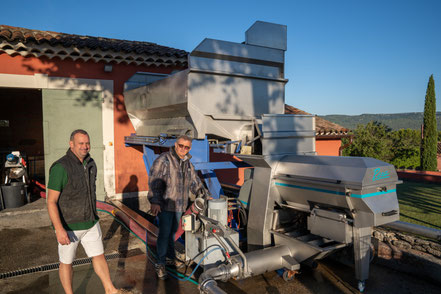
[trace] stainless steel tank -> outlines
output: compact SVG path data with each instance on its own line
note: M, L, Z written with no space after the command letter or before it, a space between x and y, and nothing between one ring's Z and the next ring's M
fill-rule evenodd
M357 214L355 220L359 226L379 226L399 219L399 210L396 192L396 185L399 181L394 166L373 158L320 156L304 156L290 155L281 158L275 170L274 183L280 194L281 199L290 205L310 210L312 204L325 205L353 211Z

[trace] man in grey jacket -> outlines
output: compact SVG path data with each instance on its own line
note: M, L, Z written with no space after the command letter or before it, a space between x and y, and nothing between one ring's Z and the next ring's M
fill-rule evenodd
M159 235L157 241L157 248L158 262L155 267L157 274L160 279L167 279L167 274L165 267L168 260L172 265L175 260L174 239L182 214L187 209L190 190L193 194L198 195L204 192L203 185L190 161L191 155L189 153L192 143L192 139L187 136L183 135L178 137L174 146L169 152L162 153L154 162L150 172L148 197L151 204L151 214L159 216Z

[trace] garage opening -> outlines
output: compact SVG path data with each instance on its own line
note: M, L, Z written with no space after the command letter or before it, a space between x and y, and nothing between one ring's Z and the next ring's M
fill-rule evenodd
M2 170L1 179L3 185L5 182L5 172L4 167L7 155L14 151L19 151L26 163L27 167L28 178L39 182L45 184L44 150L43 129L42 96L41 90L37 89L0 88L0 165Z

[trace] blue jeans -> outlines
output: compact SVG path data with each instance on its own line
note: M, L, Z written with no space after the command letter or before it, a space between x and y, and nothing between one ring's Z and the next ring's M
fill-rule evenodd
M158 264L166 264L166 257L173 259L175 258L174 240L174 236L178 228L182 212L177 212L163 211L158 214L159 222L159 233L157 241L157 246Z

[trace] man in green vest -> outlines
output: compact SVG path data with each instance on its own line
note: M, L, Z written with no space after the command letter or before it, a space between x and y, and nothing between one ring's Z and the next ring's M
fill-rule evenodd
M90 142L88 133L83 130L75 130L71 135L69 143L70 147L64 156L55 162L50 169L47 202L48 212L56 233L60 263L59 272L60 280L66 294L73 294L72 282L73 278L73 272L72 263L75 257L78 244L81 243L87 255L91 257L95 272L100 278L106 293L130 293L125 290L115 288L110 278L109 269L105 259L101 233L96 208L96 185L97 168L94 160L89 156Z

